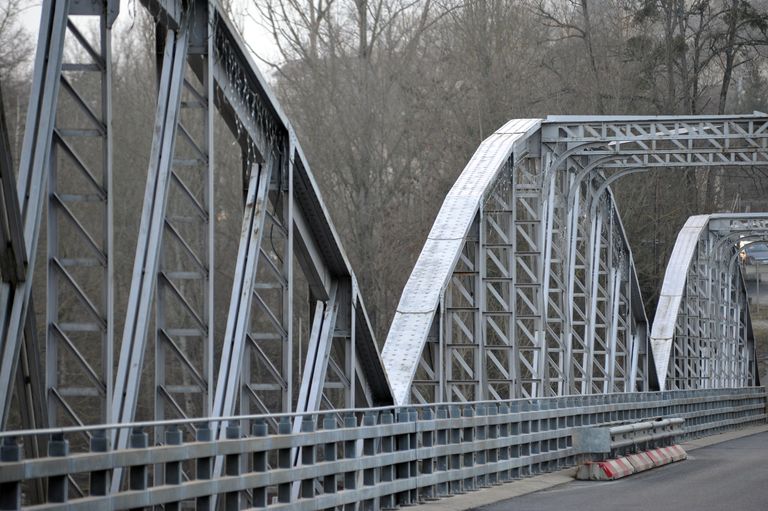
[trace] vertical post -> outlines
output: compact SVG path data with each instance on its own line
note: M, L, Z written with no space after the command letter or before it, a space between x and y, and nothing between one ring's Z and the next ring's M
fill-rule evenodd
M310 445L303 445L301 448L301 460L303 466L310 466L315 464L315 444ZM311 499L314 495L314 487L315 479L311 477L301 481L301 498L306 499ZM310 433L314 432L315 426L313 416L309 415L302 418L301 427L301 433Z
M486 408L484 404L481 403L476 406L476 412L479 419L476 428L476 439L478 442L478 448L476 451L476 460L478 465L483 465L487 462L485 446L484 445L487 438L487 427ZM488 486L486 475L478 475L476 480L479 487L483 488Z
M213 461L212 457L197 458L196 465L196 480L210 480L212 475ZM204 424L196 431L196 442L210 442L212 439L212 432L208 424ZM211 511L211 495L207 495L196 498L196 511Z
M474 466L474 458L475 454L472 449L475 439L475 428L472 424L474 423L468 421L468 425L463 430L463 444L469 444L469 449L465 452L464 456L463 466L470 468ZM464 479L463 485L465 490L470 491L476 489L476 480L475 476L471 476ZM465 419L474 417L474 411L470 405L465 405L463 411L463 416Z
M240 476L241 468L241 456L238 452L225 455L225 475L233 477ZM240 491L233 491L225 493L224 504L224 511L240 511ZM227 440L234 440L240 438L240 426L236 421L227 426L225 435Z
M179 485L182 481L182 469L180 461L167 461L164 467L164 485ZM178 446L182 444L182 432L177 426L173 426L164 431L164 444L170 446ZM166 503L164 506L164 511L179 511L180 507L180 501Z
M377 439L372 437L363 439L363 456L368 457L374 457L377 453ZM374 487L378 482L376 477L377 471L374 467L369 469L365 469L363 475L363 484L367 487ZM374 412L366 412L363 419L363 423L364 427L371 427L376 425L376 416ZM371 499L363 504L366 506L362 509L366 510L380 509L377 499Z
M502 417L499 426L498 436L503 442L499 450L499 457L500 465L504 466L506 461L510 459L510 448L505 440L509 435L509 423L508 419L509 413L509 407L505 404L500 404L498 412ZM498 471L498 478L500 482L508 482L511 478L511 469L505 469Z
M129 489L132 491L142 491L147 489L148 485L148 465L142 464L129 467ZM139 428L135 428L129 438L129 447L132 449L146 449L148 446L148 434ZM136 509L144 509L143 507Z
M488 438L492 444L498 437L499 427L496 421L497 419L497 405L492 404L487 407L487 415L489 416L488 433ZM496 466L498 462L499 448L489 448L487 462L491 465ZM498 484L498 472L491 472L488 476L488 484L493 485Z
M330 473L324 477L323 484L323 490L325 494L336 493L337 478L335 473ZM324 449L324 462L333 462L337 460L337 446L336 442L330 442L325 444ZM327 431L336 429L336 420L333 414L327 414L323 421L323 429ZM366 439L367 442L370 439Z
M430 449L434 446L435 430L435 425L432 410L426 408L423 413L423 420L431 423L428 428L422 431L421 437L422 439L421 446L426 449ZM434 473L435 458L431 456L426 456L421 462L421 473L430 477ZM422 495L425 500L433 500L436 495L436 485L431 485L424 488Z
M53 503L65 503L68 499L68 479L66 475L57 475L48 478L48 502ZM52 437L48 445L48 455L51 457L66 457L69 453L69 442L64 437L62 433L55 433Z
M444 406L439 406L437 410L437 423L436 442L437 446L446 446L448 442L448 430L444 427L439 427L441 422L447 422L448 414L448 409ZM437 456L436 465L437 472L444 472L448 470L448 455ZM448 482L442 482L437 485L436 491L437 491L436 497L443 497L448 496L449 493Z
M462 466L462 459L460 454L456 453L450 455L450 470L458 474ZM450 444L460 444L462 431L460 427L451 427L449 440ZM456 494L463 493L462 488L462 479L451 479L449 491L450 494ZM458 405L455 405L450 407L450 419L459 419L461 416L461 411Z
M253 466L253 471L257 473L262 473L267 471L267 451L254 451L252 460ZM266 487L261 486L253 489L252 504L254 508L267 508L267 496ZM265 437L267 434L267 425L265 420L259 419L252 427L252 435L255 437Z
M410 436L406 433L397 435L396 440L396 450L401 452L410 450ZM396 470L396 479L408 479L410 476L410 465L406 462L397 463ZM406 490L397 494L396 499L398 505L407 505L410 503L409 494ZM409 420L408 410L402 409L397 413L397 423L407 423Z
M16 480L14 481L0 483L0 510L21 510L21 481ZM11 437L5 437L0 448L0 462L17 462L21 460L21 450L15 438Z
M415 409L411 409L408 413L409 421L413 423L413 427L411 432L409 435L410 439L409 440L410 447L416 454L418 447L418 429L417 424L418 418L418 414ZM415 459L410 462L410 472L409 476L416 479L418 482L419 472L419 466L418 459ZM418 502L418 486L410 490L410 502L414 504Z
M91 472L90 477L89 495L94 496L102 496L107 495L110 483L110 470L99 470ZM92 453L107 452L109 447L106 430L99 430L94 433L90 440L90 450Z
M293 465L291 454L292 450L289 446L288 448L283 448L278 450L278 469L290 469ZM278 502L283 503L287 503L291 501L291 482L278 484ZM291 423L289 417L282 417L279 423L278 432L281 435L287 435L291 433Z
M350 460L351 460L350 467L352 470L344 474L344 490L353 490L357 488L357 472L354 468L357 456L357 440L351 439L353 440L345 440L344 445L344 458ZM355 416L351 411L344 419L344 427L350 429L357 428L357 421ZM344 506L344 511L354 511L356 507L356 503L349 503Z
M394 452L393 439L392 435L384 435L381 440L381 453L384 455ZM393 465L384 465L381 469L381 479L382 483L387 483L394 480ZM394 508L393 494L388 494L381 497L380 501L380 505L382 509ZM387 411L381 414L381 425L389 425L393 424L393 417L392 412Z

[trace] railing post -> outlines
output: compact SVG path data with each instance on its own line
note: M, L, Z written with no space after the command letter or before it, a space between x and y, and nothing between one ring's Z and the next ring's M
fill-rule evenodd
M240 476L241 470L241 456L239 453L225 454L225 475L233 477ZM234 491L225 493L224 504L224 511L239 511L240 507L240 491ZM240 426L236 421L227 426L224 437L228 440L235 440L240 438Z
M3 483L0 483L0 510L17 510L21 509L21 481L17 480ZM9 463L21 461L21 450L15 438L11 437L5 437L0 448L0 463Z
M396 441L396 449L398 452L409 451L409 435L406 433L397 434ZM396 479L409 479L409 464L406 462L399 462L396 466ZM408 492L399 492L396 497L396 503L399 505L406 505L409 503ZM404 409L401 409L397 414L397 422L401 424L403 423L407 423L409 419L408 411Z
M448 441L448 430L442 426L437 429L437 445L444 448L441 451L445 452ZM448 470L448 454L445 454L437 456L437 472L444 472ZM437 497L446 497L449 493L449 486L447 482L442 482L437 484ZM444 406L440 406L437 410L437 420L442 421L448 418L448 409Z
M68 499L68 479L66 475L52 476L48 478L48 502L55 503L65 503ZM66 457L69 453L69 442L64 437L62 433L54 433L48 444L48 456L53 457Z
M489 417L488 432L488 438L492 444L498 438L499 427L496 422L497 416L497 404L490 404L487 409L487 413ZM497 447L493 447L487 450L488 456L487 462L495 468L497 467L499 450ZM488 476L488 483L492 485L498 484L498 471L493 471Z
M481 403L476 406L476 414L478 418L475 430L476 438L478 444L478 448L475 452L476 464L481 466L486 464L487 460L486 453L487 425L486 406ZM486 474L478 474L476 477L477 486L481 488L488 487Z
M383 434L381 442L381 451L384 456L390 454L394 451L393 438L392 434ZM386 464L381 467L381 480L384 484L394 480L394 465L390 464ZM380 502L381 509L386 509L394 507L393 494L388 494L381 497ZM387 411L381 414L381 424L386 426L388 425L392 425L394 420L392 413Z
M518 479L526 475L527 468L522 462L522 458L528 455L526 451L528 444L522 442L522 435L528 433L527 429L529 425L523 412L523 403L520 401L514 401L510 403L510 413L513 419L510 425L509 435L513 437L513 445L510 446L510 458L518 460L512 468L510 474L511 479Z
M374 457L377 453L377 440L374 436L370 438L365 438L363 442L363 456L368 457ZM374 468L364 469L363 476L363 484L368 487L372 487L376 485L377 481L376 475L378 471ZM376 415L371 412L366 412L363 418L363 426L367 428L376 425ZM377 499L371 499L365 502L362 509L365 511L379 509Z
M434 445L434 439L435 431L433 419L434 419L431 409L426 408L423 413L422 420L431 422L430 428L422 432L422 441L421 445L426 449L431 449ZM434 464L435 460L433 456L429 455L421 461L421 473L428 476L432 475L434 471ZM422 494L424 500L434 500L436 493L436 485L430 485L425 487Z
M450 455L450 465L449 470L458 474L462 466L462 458L460 454L456 453ZM456 479L451 478L450 481L449 494L458 494L463 493L463 487L462 480L458 478ZM461 444L462 438L461 439L462 429L459 427L452 427L450 430L450 444ZM461 411L459 407L453 404L450 409L450 419L459 419L461 416Z
M133 491L147 490L148 480L148 470L146 464L129 466L129 489ZM140 428L135 428L129 438L129 447L132 449L146 449L148 446L148 434Z
M262 473L267 471L267 451L255 451L252 456L253 472ZM266 487L261 486L253 488L252 504L254 508L267 508L267 496ZM252 425L252 435L255 437L265 437L267 434L267 424L262 418Z
M301 452L302 466L311 466L315 464L315 444L310 445L302 445ZM301 481L300 490L301 488L300 495L302 499L311 499L314 495L314 478L310 477ZM303 416L301 424L301 433L313 433L315 428L314 419L312 416Z
M464 428L463 435L463 444L472 444L474 440L475 427L471 422ZM464 466L469 468L474 466L474 459L475 453L472 445L469 445L470 450L464 453ZM471 476L464 479L463 485L465 491L471 491L476 489L476 480L475 476ZM463 410L463 417L468 418L474 417L474 412L470 405L466 405Z
M325 494L337 493L337 478L335 473L329 473L324 477L323 484L323 489ZM333 462L337 460L337 446L336 442L330 442L325 444L324 449L324 462ZM324 416L323 425L323 429L327 431L336 430L336 420L333 414L328 414Z
M164 481L166 485L179 485L182 481L182 470L180 461L167 461L164 466ZM164 443L168 446L177 446L182 444L182 432L177 426L172 426L164 432ZM178 511L181 503L177 502L166 503L164 506L164 511Z
M409 449L413 450L416 454L418 447L418 429L417 425L418 419L418 412L414 409L410 409L408 413L409 421L413 423L413 429L409 436L410 437L409 444ZM410 468L409 477L415 478L417 482L420 471L419 460L416 458L410 462ZM418 503L418 497L419 489L418 486L410 490L410 503L414 504Z
M509 436L509 415L510 413L509 406L505 404L501 404L499 407L499 415L502 416L501 422L499 426L499 437L504 442L499 450L499 460L503 466L506 461L510 460L510 447L505 439ZM512 479L512 468L504 468L498 472L498 477L501 482L506 482Z
M204 457L196 459L196 480L210 480L212 476L213 461L213 457ZM196 430L196 442L209 442L213 439L211 430L207 424L203 424ZM211 495L204 495L196 499L196 511L210 511L211 507Z
M278 449L278 469L291 469L292 467L291 453L292 451L291 447ZM283 503L289 503L291 500L291 482L278 484L278 502ZM289 417L282 417L278 426L278 433L281 435L289 435L292 430L291 422Z
M89 485L89 496L103 496L107 494L110 484L110 470L98 470L90 472ZM109 448L106 431L100 430L94 432L90 440L89 448L91 453L102 453L107 452Z
M357 470L354 468L356 461L354 461L357 457L357 440L351 439L353 440L345 440L344 445L344 455L345 459L353 460L350 464L352 470L345 473L344 476L344 490L353 490L357 488ZM358 427L357 420L354 413L350 412L344 419L344 427L348 429L353 429ZM355 511L356 503L349 503L344 506L345 511Z

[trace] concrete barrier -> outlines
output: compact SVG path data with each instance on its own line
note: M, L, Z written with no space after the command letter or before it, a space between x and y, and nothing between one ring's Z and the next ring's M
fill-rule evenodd
M661 448L652 449L646 452L653 461L655 466L662 466L671 463L673 460L671 456L663 451Z
M638 453L636 454L631 454L625 457L634 468L636 473L650 469L655 467L653 460L645 453Z
M589 462L581 466L577 472L576 478L582 480L614 480L631 475L636 472L631 463L625 457L597 462Z
M678 461L686 459L687 455L680 445L653 449L643 452L597 462L588 462L580 466L576 474L576 479L583 480L594 480L598 481L613 480Z

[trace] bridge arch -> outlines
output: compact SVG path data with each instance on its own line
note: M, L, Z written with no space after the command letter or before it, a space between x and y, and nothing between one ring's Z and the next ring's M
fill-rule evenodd
M542 158L542 120L514 120L506 124L482 143L446 197L402 295L382 355L397 403L472 400L623 391L647 388L647 324L631 252L612 193L596 197L597 206L583 209L592 213L591 239L580 239L580 251L568 258L573 261L570 282L566 292L565 275L544 272L553 257L548 250L547 199L561 198L574 181L574 173L560 173L556 186L548 186L545 169L557 166L553 161L570 162L569 150L558 157ZM546 316L573 317L572 310L564 311L562 303L575 304L583 321L576 327L562 320L555 331ZM590 193L575 201L590 204ZM600 162L614 159L601 156Z
M768 213L722 214L691 216L679 234L667 267L651 334L651 342L660 389L678 389L736 387L760 384L756 366L756 353L747 294L741 267L736 261L739 252L738 241L768 240Z
M445 201L402 296L382 353L397 403L483 399L646 390L656 385L655 369L647 343L647 325L631 253L609 185L620 177L657 168L726 167L768 165L768 115L757 112L750 115L704 117L700 116L551 116L522 131L520 121L511 121L480 146ZM502 211L510 214L512 228L506 241L484 239L488 224L499 233L495 215ZM506 210L490 205L499 198L496 189L509 193ZM507 295L492 286L507 279ZM500 257L505 248L514 254L507 259ZM509 168L507 180L502 179L502 166Z

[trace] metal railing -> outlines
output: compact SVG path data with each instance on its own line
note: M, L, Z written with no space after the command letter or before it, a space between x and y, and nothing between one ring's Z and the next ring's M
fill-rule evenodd
M47 458L20 460L18 438L24 438L32 432L8 432L0 434L3 442L0 466L0 509L16 509L30 505L23 489L37 479L47 481L47 501L34 509L74 509L79 510L130 509L161 505L168 509L191 506L210 510L218 498L226 510L238 510L244 507L306 509L381 509L442 497L570 466L593 458L574 447L573 434L582 429L661 417L677 417L685 420L680 437L703 436L750 424L766 422L766 393L764 388L746 388L559 397L539 399L320 412L302 415L256 416L188 421L164 421L163 445L149 446L147 431L157 423L105 426L101 429L71 428L31 433L50 436ZM130 427L129 448L106 451L109 429ZM125 477L120 492L108 494L110 476L116 468L124 468ZM69 447L82 446L85 432L89 433L90 452L71 453ZM226 424L226 439L216 441L212 429ZM212 478L214 463L224 463L223 476ZM295 420L301 421L301 432L291 432Z
M620 455L628 454L663 446L670 445L684 435L685 419L676 417L663 419L635 422L609 427L580 428L573 433L574 445L582 453L608 454L612 457Z

